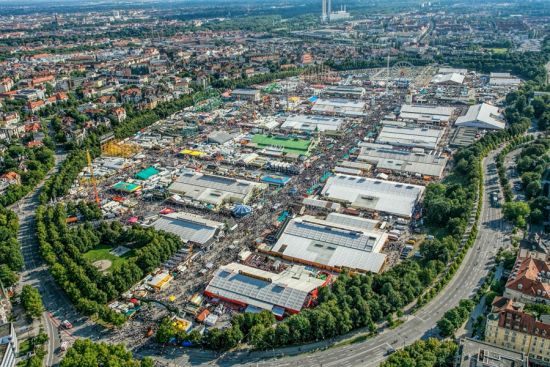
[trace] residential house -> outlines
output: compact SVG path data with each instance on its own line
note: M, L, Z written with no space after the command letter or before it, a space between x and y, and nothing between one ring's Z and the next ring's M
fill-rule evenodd
M529 303L539 303L550 304L550 262L545 260L534 258L529 256L524 258L518 257L505 288L504 296L517 301Z
M127 116L126 113L125 109L122 107L118 107L112 110L111 116L119 123L125 120Z
M7 77L6 77L0 80L0 92L2 93L10 91L13 88L14 84L13 80L11 78Z

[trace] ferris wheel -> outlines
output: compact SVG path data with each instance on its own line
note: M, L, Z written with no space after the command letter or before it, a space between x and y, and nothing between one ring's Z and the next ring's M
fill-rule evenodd
M415 66L410 63L405 61L399 61L394 64L391 68L390 73L390 79L401 79L406 78L407 75L411 70Z

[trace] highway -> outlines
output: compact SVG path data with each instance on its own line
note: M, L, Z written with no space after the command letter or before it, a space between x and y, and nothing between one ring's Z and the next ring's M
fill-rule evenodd
M139 355L149 355L168 366L251 366L274 367L297 366L304 367L335 366L342 367L365 366L378 366L385 358L386 351L391 348L397 349L421 339L437 335L436 323L446 311L456 306L461 299L472 297L494 264L494 258L499 248L510 241L506 234L509 230L502 219L501 209L490 206L489 194L495 190L500 190L494 159L498 151L492 153L483 161L484 181L483 203L478 234L474 245L468 252L452 280L433 300L413 315L409 315L403 324L394 329L382 330L380 334L365 341L347 345L330 347L330 342L321 343L262 352L236 352L214 357L211 352L195 350L176 349L172 348L161 352L157 350L140 350Z

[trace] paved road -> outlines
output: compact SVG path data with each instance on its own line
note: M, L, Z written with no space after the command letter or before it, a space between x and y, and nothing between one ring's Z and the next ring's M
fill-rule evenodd
M497 153L492 153L483 163L485 184L481 222L475 245L470 249L457 273L444 290L427 305L414 315L409 316L405 322L395 329L384 331L375 337L362 342L340 347L329 348L311 353L304 353L320 346L318 345L287 348L283 350L240 354L234 353L213 359L210 352L193 350L173 349L151 353L153 357L169 366L205 366L209 365L228 366L252 366L275 367L295 366L306 367L333 366L342 367L365 366L377 366L385 359L384 355L389 348L399 348L412 343L417 340L435 335L435 324L446 311L456 306L461 299L472 297L494 264L494 258L499 248L507 241L504 231L508 229L502 219L501 209L490 206L489 193L495 190L500 190L494 158ZM149 354L145 349L138 354ZM284 353L286 357L276 358Z
M72 305L63 292L57 286L48 271L41 257L36 237L35 218L35 212L38 205L39 194L45 180L36 187L32 193L11 207L18 214L20 226L18 236L24 261L24 270L21 274L20 286L27 285L31 285L39 289L47 311L43 313L43 320L45 327L45 331L49 338L45 363L48 367L58 363L59 357L56 353L60 345L60 337L58 331L58 324L55 319L55 314L62 310L61 314L67 313L67 310L73 310ZM58 168L65 158L65 153L58 152L55 156L55 166L46 177L46 179L56 172Z

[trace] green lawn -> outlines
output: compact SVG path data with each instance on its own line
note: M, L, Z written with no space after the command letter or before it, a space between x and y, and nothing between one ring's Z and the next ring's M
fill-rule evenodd
M31 349L30 338L24 340L19 343L19 355L23 356L24 355L25 355L32 350Z
M87 252L83 254L83 257L88 260L92 263L99 260L110 260L112 263L111 267L107 270L111 270L122 265L126 262L126 259L133 255L133 251L130 251L120 257L114 255L110 253L113 247L106 245L100 245L94 249Z
M297 139L289 139L278 137L272 137L265 135L257 134L252 137L252 143L254 143L261 147L274 146L279 146L283 147L284 151L288 153L296 153L306 155L310 153L308 151L311 144L311 140Z
M504 54L508 52L508 49L506 48L490 48L489 51L493 52L491 53L500 54Z

